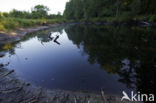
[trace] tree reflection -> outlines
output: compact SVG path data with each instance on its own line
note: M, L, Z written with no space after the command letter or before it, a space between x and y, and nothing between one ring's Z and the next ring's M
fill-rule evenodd
M103 69L109 73L118 74L120 77L119 81L126 84L128 88L132 88L134 87L139 91L143 93L154 93L155 95L156 88L155 90L156 82L155 78L156 70L156 37L154 28L150 28L128 27L118 27L94 25L87 26L85 25L77 25L73 26L67 26L65 30L68 34L68 38L73 41L73 43L77 45L77 47L78 47L82 46L85 54L89 55L88 60L91 64L98 63Z
M118 74L120 77L119 82L121 82L127 85L127 87L131 88L135 88L139 91L143 93L152 93L156 94L156 82L155 78L156 70L156 31L154 28L150 28L128 27L123 27L121 26L119 27L95 25L70 25L65 27L65 30L67 34L69 39L79 48L79 47L83 47L83 52L88 55L88 61L92 64L97 63L106 71L111 74ZM59 43L57 40L59 37L53 39L49 38L49 34L51 31L55 32L59 32L60 36L62 33L62 27L56 29L50 30L39 31L39 32L29 34L22 38L22 40L12 43L0 44L0 53L4 52L2 53L4 54L0 55L2 57L6 54L4 53L9 51L11 55L15 54L14 48L20 47L20 43L24 41L26 41L34 37L37 37L40 42L43 43L49 42L54 39Z
M63 32L62 33L63 27L64 26L61 26L59 27L46 30L39 31L25 35L20 41L17 41L12 43L8 42L4 44L0 43L0 58L4 56L5 54L5 53L9 52L10 55L14 55L15 53L15 48L21 48L20 43L21 45L21 42L27 41L31 39L32 38L37 37L38 39L42 44L48 42L53 41L51 40L53 39L49 38L49 34L52 32L56 33L54 32L56 32L60 34L60 36ZM54 42L57 42L59 45L59 42L57 40L58 38L58 36Z

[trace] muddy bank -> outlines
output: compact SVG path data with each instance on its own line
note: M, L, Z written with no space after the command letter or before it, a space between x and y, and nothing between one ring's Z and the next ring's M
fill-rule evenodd
M24 28L26 29L21 28L16 31L12 32L0 32L0 43L3 44L10 42L18 41L19 40L25 35L28 33L36 32L37 31L41 30L45 30L49 28L57 27L58 26L63 24L49 24L51 25L41 26L34 27L28 28Z
M121 103L121 97L116 95L106 95L102 90L101 94L85 93L80 92L76 92L60 90L48 90L38 87L36 87L32 85L29 83L27 83L23 80L18 79L15 75L14 70L8 70L2 66L5 66L1 64L0 67L0 103ZM131 103L128 101L124 101L124 103Z

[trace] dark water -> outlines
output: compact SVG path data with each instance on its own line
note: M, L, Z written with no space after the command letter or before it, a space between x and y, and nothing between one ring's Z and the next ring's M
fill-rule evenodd
M14 69L17 75L27 81L33 84L47 88L54 89L60 89L82 91L100 91L101 87L107 93L121 94L123 90L127 91L134 90L140 91L145 93L155 93L156 56L156 30L153 28L125 27L118 27L95 25L68 25L55 28L26 35L22 40L14 43L8 43L4 45L0 44L0 52L6 54L0 57L0 62L6 65L9 61L8 69Z

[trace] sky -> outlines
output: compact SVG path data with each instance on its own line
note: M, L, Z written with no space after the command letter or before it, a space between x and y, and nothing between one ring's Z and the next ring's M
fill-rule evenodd
M28 11L31 11L31 8L35 6L36 5L41 4L47 6L49 8L50 8L49 14L50 13L51 14L56 14L60 11L62 14L63 12L64 11L66 2L70 0L0 0L0 12L8 12L12 10L13 9Z

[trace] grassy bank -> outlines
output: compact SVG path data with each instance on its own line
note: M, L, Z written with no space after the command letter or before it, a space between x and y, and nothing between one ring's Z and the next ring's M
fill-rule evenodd
M92 18L87 20L85 19L77 20L73 20L57 19L29 19L15 18L9 17L11 18L7 17L9 18L0 18L0 31L9 32L7 31L17 30L19 28L24 28L38 26L45 24L47 24L45 25L58 23L69 22L82 22L80 21L84 22L82 21L98 22L103 21L110 22L117 21L122 22L126 22L131 20L138 21L145 20L149 22L156 22L156 15L143 15L141 16L136 16L132 18L126 17L110 17L96 18Z
M65 22L65 20L63 19L28 19L14 18L0 18L0 31L4 31L4 32L8 31L17 30L19 28L24 28L37 26L47 24L45 25L49 24L52 24Z

